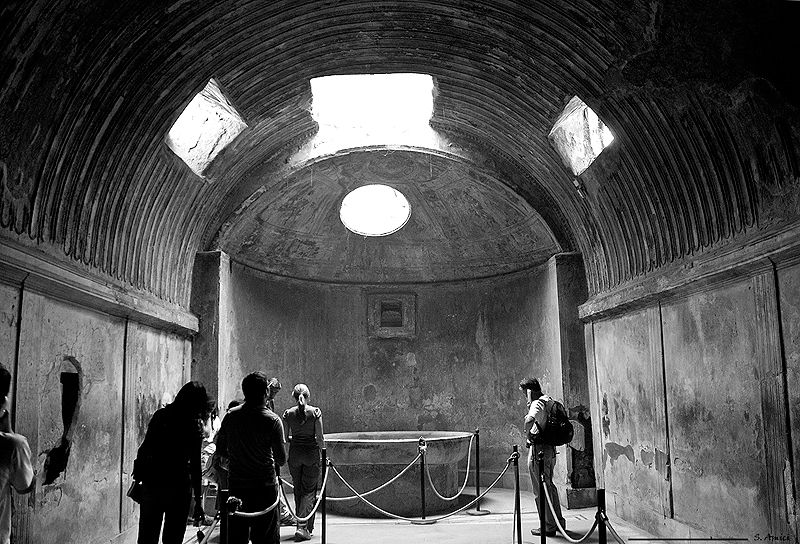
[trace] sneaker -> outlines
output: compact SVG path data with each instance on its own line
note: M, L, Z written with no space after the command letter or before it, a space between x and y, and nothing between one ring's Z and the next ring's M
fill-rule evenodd
M533 528L530 533L534 536L541 536L541 530L537 528ZM555 537L557 533L558 532L554 530L552 531L546 531L545 534L548 537Z
M310 532L305 528L301 527L296 530L295 535L295 541L299 542L300 541L306 541L312 538Z
M295 526L296 524L291 515L287 514L280 517L280 525L283 526Z

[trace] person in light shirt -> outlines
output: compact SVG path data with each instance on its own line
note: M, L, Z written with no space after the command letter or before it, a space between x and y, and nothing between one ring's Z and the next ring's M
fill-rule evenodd
M535 536L541 535L542 530L549 537L556 536L558 529L550 507L546 504L546 500L539 496L540 490L540 481L538 455L542 451L544 460L543 477L546 489L561 526L566 530L566 523L561 512L557 489L553 483L552 478L556 460L556 452L553 446L536 442L536 435L545 428L549 412L553 405L553 400L550 396L543 394L539 381L535 378L526 378L520 382L519 387L525 393L529 410L524 419L524 429L529 441L528 467L538 511L544 508L545 512L546 527L535 528L531 530L531 534Z
M35 486L34 473L31 462L31 452L26 438L22 435L14 433L11 428L9 408L10 404L9 395L11 380L11 374L4 365L0 364L0 428L0 544L10 544L11 538L12 488L18 493L29 493Z

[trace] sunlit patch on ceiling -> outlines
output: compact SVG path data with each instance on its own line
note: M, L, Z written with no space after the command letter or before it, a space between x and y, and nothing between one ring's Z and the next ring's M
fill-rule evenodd
M406 224L410 217L411 211L409 202L401 192L387 185L373 184L359 187L346 195L343 200L340 210L340 219L347 229L357 234L365 236L385 236L396 232Z
M215 157L248 126L241 116L226 97L218 83L212 78L201 92L195 96L180 115L168 133L166 142L170 149L179 157L199 176L203 177L208 167Z
M576 96L571 99L551 130L549 136L554 146L574 175L578 175L585 171L600 154L614 139L610 130L591 108Z
M373 146L405 146L427 148L435 148L440 138L429 124L433 110L434 92L434 81L431 75L410 73L337 75L310 79L313 97L312 116L319 125L319 130L313 141L313 156L319 156L331 154L341 150Z

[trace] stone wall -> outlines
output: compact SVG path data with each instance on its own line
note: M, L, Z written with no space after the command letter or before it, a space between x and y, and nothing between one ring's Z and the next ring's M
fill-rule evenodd
M295 383L304 382L311 388L312 402L324 410L326 432L374 430L480 430L483 486L502 470L514 443L526 454L521 429L526 406L517 382L526 375L538 376L547 392L565 401L575 417L588 417L588 390L577 307L583 289L578 281L581 260L576 256L560 256L536 269L485 280L388 286L332 284L294 280L257 272L234 263L231 268L229 288L216 285L222 275L210 268L204 281L196 277L197 301L217 290L226 315L216 324L201 322L201 330L217 331L219 346L227 346L228 358L203 362L211 367L219 366L219 403L224 404L242 395L239 385L244 374L258 369L280 378L284 389L275 401L279 412L293 404L289 393ZM372 328L371 301L384 295L409 301L414 307L414 326L408 333L383 337ZM568 468L584 472L580 485L593 486L592 464L560 462L558 479L563 488L569 487ZM200 335L195 344L195 353L206 353ZM559 289L576 290L559 302ZM530 486L523 464L523 485ZM577 368L564 372L564 364L574 364Z
M799 429L797 302L800 271L796 258L786 259L776 255L772 261L764 260L724 271L717 278L676 293L664 293L659 301L587 324L588 361L598 389L592 408L599 425L594 431L599 479L608 494L608 509L654 534L667 537L762 538L766 535L797 539L795 500L797 455L795 444Z
M28 438L38 479L35 489L30 495L14 495L13 542L44 544L71 542L135 542L139 507L125 496L136 452L153 411L170 401L190 375L191 342L185 333L180 333L150 312L149 325L123 316L135 309L116 304L113 315L97 307L111 309L110 301L98 298L104 284L85 281L81 290L67 285L75 277L47 272L43 262L30 259L31 268L22 270L3 253L0 263L0 353L4 354L0 361L12 372L12 413L14 430ZM49 289L54 281L62 281L61 289Z

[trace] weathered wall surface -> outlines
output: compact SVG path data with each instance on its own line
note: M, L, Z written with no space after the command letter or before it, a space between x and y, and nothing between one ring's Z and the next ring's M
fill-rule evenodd
M191 344L189 340L181 336L164 332L135 322L128 322L125 366L124 395L123 437L122 491L126 491L130 483L130 475L139 445L143 440L149 420L155 410L171 402L182 385L193 378L190 374L190 362ZM121 530L132 529L135 534L139 507L127 497L123 499L121 522Z
M662 379L659 354L660 338L652 338L652 321L658 319L658 311L644 310L616 319L596 323L594 328L595 342L595 357L598 362L597 376L600 392L597 444L602 447L602 469L605 475L605 487L607 491L621 497L627 497L652 511L660 512L669 507L661 483L666 476L666 458L664 421L655 419L659 416L654 409L663 395Z
M662 309L668 421L672 467L672 491L675 520L706 529L712 535L734 534L739 536L765 532L769 527L765 505L766 501L763 429L759 388L754 386L754 376L758 371L752 315L755 311L751 284L746 281L731 286L665 305ZM725 505L717 510L714 504Z
M236 264L232 271L230 315L230 359L221 373L221 401L226 403L240 394L239 384L244 374L257 369L279 377L285 389L277 398L276 407L282 409L291 406L290 388L299 381L310 385L312 401L324 410L326 432L369 430L481 430L482 470L497 471L504 466L513 443L525 447L520 425L527 406L517 384L524 375L539 376L546 391L563 399L557 281L553 266L483 281L407 285L382 288L302 282L253 273ZM377 338L368 336L367 301L369 295L382 292L413 293L416 301L416 335L406 338Z
M15 495L14 542L44 544L70 542L109 542L126 543L135 541L138 507L125 496L135 455L151 415L156 408L172 400L179 387L189 378L190 341L185 337L66 302L13 285L0 283L0 347L5 355L2 361L13 374L15 431L28 437L38 475L36 489L29 495Z
M18 303L19 289L17 288L0 283L0 351L1 355L0 363L4 364L12 373L14 370L17 336L17 323L19 311Z
M684 296L668 298L653 306L638 309L588 325L587 334L594 351L588 359L595 367L599 395L593 409L601 421L595 436L602 447L601 467L611 509L656 535L684 537L746 537L770 534L785 537L792 534L794 477L791 462L791 436L797 436L797 301L800 290L797 265L779 268L777 288L775 270L767 263L737 278L719 282ZM783 333L787 366L782 367L780 329ZM787 404L792 421L789 434L785 426Z
M784 354L789 432L789 453L784 460L782 470L789 476L794 475L793 480L787 477L783 486L788 488L785 492L788 497L787 503L793 499L796 509L800 507L798 494L800 490L800 483L797 476L800 469L800 413L800 262L796 258L777 269L777 282L779 298L780 322ZM796 527L796 538L800 541L800 527Z
M113 535L117 532L121 498L120 491L122 396L122 376L125 330L125 323L121 320L52 301L33 293L24 293L17 386L17 431L28 438L39 474L44 478L37 486L31 517L24 533L32 536L31 542L91 541L101 534ZM77 398L70 411L68 386L64 374L77 374Z

